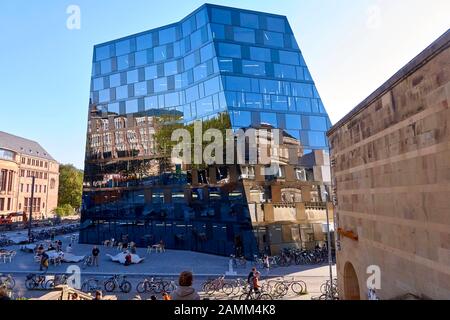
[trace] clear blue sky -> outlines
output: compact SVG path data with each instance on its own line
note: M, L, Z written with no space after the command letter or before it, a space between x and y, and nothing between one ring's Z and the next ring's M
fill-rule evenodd
M74 163L79 169L83 167L92 53L92 45L178 21L203 4L202 0L70 0L27 1L23 0L0 0L0 130L38 141L61 163ZM450 27L450 0L440 0L235 0L211 1L213 3L287 15L332 121L337 121L422 50ZM70 30L66 29L67 7L74 4L81 8L81 30Z

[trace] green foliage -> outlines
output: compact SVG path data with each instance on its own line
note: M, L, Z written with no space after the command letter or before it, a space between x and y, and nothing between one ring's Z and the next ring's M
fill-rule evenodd
M71 209L79 209L81 205L82 194L83 180L83 171L79 170L72 165L68 164L69 165L60 165L59 190L59 197L58 201L60 207L64 207L65 205L69 205Z
M58 206L54 211L55 214L60 217L75 215L75 211L73 207L69 204L65 204L61 206Z

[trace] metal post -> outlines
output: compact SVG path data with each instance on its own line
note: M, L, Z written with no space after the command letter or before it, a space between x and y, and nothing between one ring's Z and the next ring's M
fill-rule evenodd
M330 222L329 221L328 200L328 193L326 193L326 209L327 229L327 237L328 243L327 247L328 251L329 274L330 280L330 289L331 289L329 293L330 294L329 298L333 300L332 294L333 296L332 288L333 290L333 281L332 264L332 260L331 241Z
M32 220L32 216L34 199L35 181L35 176L32 176L32 180L31 195L29 213L28 233L29 242L31 242L31 236Z

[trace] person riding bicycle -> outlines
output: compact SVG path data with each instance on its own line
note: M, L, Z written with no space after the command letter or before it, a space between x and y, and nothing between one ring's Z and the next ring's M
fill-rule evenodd
M260 290L259 290L261 287L259 280L260 276L260 272L256 271L254 275L252 285L253 285L253 289L256 294L259 294L260 292Z

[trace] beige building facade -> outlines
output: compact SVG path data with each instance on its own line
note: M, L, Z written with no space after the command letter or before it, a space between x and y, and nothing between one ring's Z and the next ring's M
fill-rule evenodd
M342 299L368 299L368 287L375 286L375 294L383 300L413 297L417 299L450 299L450 68L450 31L447 32L421 53L333 127L328 133L331 149L331 164L336 205L337 249L337 265L340 294Z
M26 213L27 218L31 207L32 207L33 219L45 219L53 216L53 210L58 206L59 164L38 143L0 131L0 217L11 220L13 222L19 222L23 220L19 213ZM32 185L32 179L33 175L35 179L34 200L31 199Z

